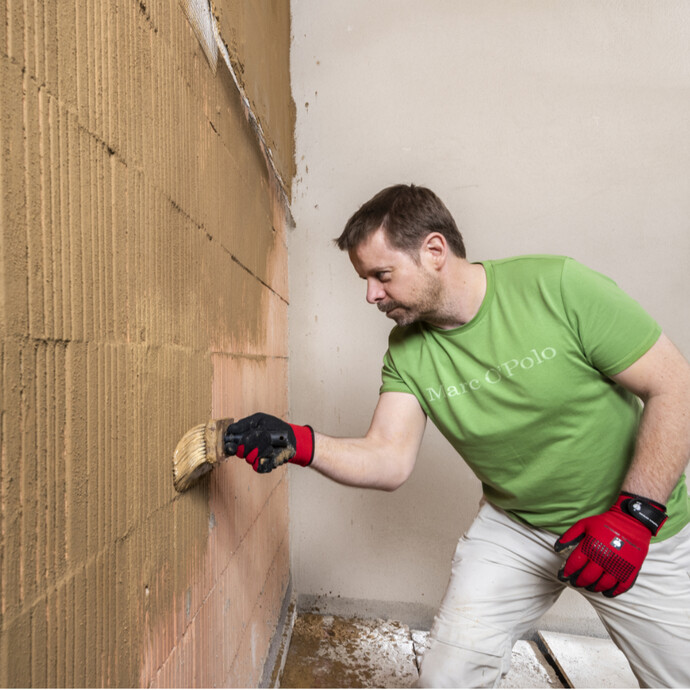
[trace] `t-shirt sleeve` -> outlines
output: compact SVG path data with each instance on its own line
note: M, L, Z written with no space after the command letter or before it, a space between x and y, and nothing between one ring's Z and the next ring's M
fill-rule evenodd
M389 347L384 356L382 371L382 384L379 393L390 392L399 392L412 393L409 387L403 380L395 366L391 352Z
M576 329L585 354L592 366L608 376L618 374L636 361L652 347L661 334L661 328L642 306L618 287L613 280L571 259L566 259L561 279L561 292L566 315L572 327Z

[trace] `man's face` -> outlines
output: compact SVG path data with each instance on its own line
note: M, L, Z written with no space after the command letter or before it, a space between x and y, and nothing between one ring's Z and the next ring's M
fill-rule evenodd
M404 326L421 320L433 322L438 309L441 295L441 278L427 266L422 254L418 263L407 253L392 247L388 242L384 231L380 228L366 240L350 251L350 259L359 276L367 281L367 290L366 299L399 325Z

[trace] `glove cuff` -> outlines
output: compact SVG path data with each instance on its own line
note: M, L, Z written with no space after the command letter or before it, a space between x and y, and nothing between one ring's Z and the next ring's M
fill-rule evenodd
M637 520L650 530L653 536L656 536L668 517L666 513L666 506L648 498L626 492L621 492L616 504L621 510L621 511Z
M313 429L309 426L300 426L290 424L295 436L296 445L295 450L295 455L288 461L294 464L304 467L308 466L312 462L314 453L314 434Z

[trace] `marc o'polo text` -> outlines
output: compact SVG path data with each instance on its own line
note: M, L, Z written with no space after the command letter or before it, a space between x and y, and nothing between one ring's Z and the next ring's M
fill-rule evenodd
M546 347L539 351L535 348L531 349L526 355L508 360L494 367L487 369L480 377L446 386L441 385L437 388L428 386L425 390L428 402L433 403L442 399L455 397L478 391L487 385L492 386L553 360L557 355L557 350L552 347Z

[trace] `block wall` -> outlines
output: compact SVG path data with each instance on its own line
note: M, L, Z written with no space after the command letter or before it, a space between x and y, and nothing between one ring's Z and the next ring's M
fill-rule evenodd
M179 3L165 0L0 0L0 686L254 686L258 683L289 580L287 471L258 476L241 459L224 464L188 493L177 495L172 486L172 457L177 441L188 428L215 416L241 417L260 408L284 417L287 412L287 206L246 115L233 80L222 62L214 75ZM289 94L289 0L220 0L213 6L243 83L272 148L281 177L289 184L293 173L293 108Z

